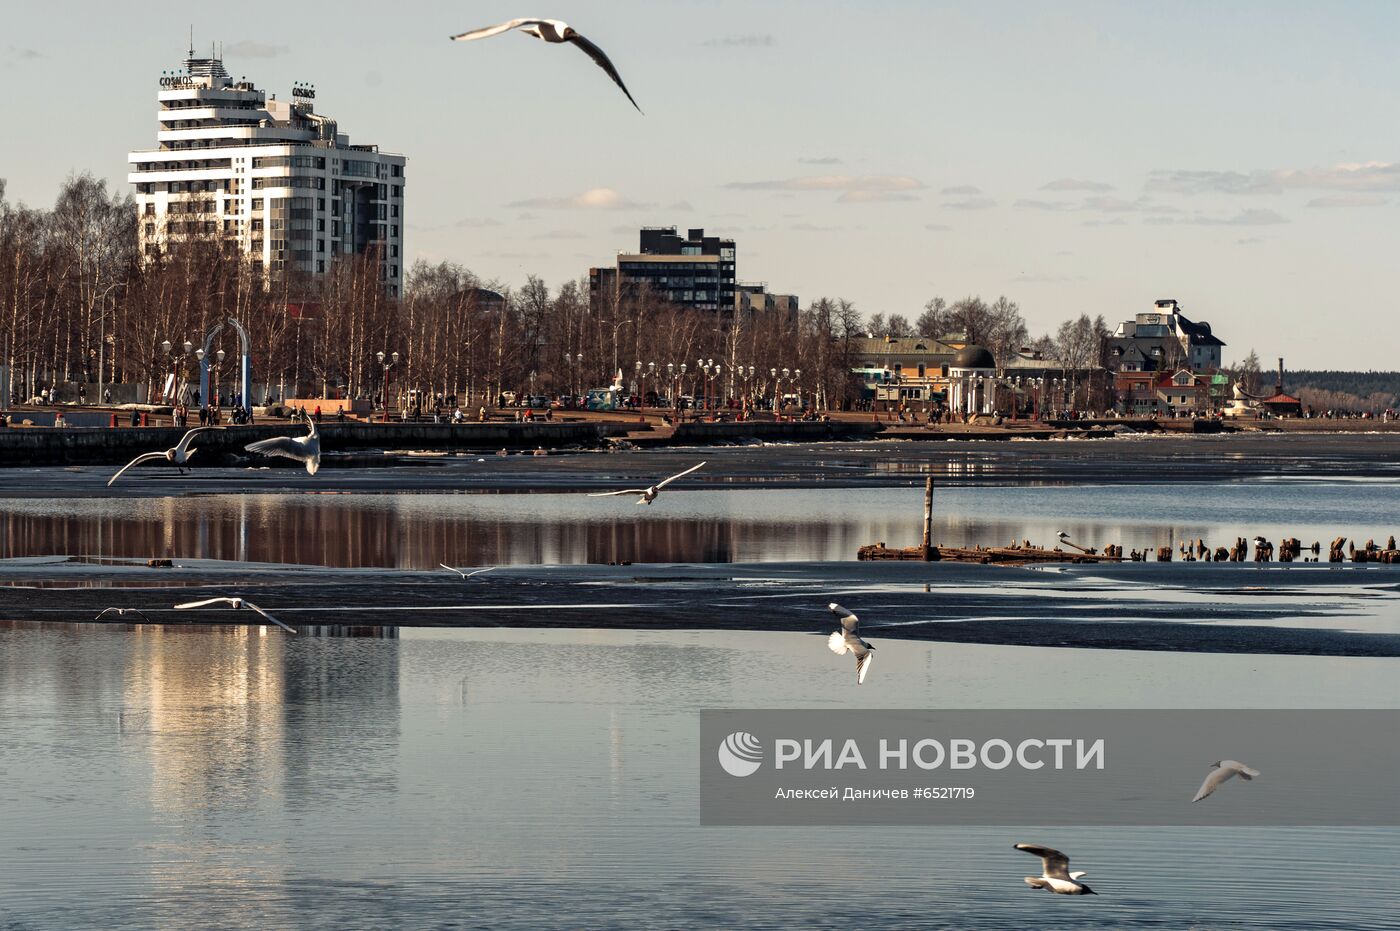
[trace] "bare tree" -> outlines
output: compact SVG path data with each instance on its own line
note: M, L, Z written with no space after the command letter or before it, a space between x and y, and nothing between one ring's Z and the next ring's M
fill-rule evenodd
M914 330L917 335L933 339L938 339L948 330L949 318L949 309L946 301L940 297L934 297L925 304L923 311L914 323Z

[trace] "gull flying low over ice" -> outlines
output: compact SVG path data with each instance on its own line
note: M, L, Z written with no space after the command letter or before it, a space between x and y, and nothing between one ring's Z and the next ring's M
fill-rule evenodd
M1224 782L1237 775L1245 781L1249 781L1261 774L1258 770L1252 768L1243 763L1233 760L1221 760L1210 764L1213 768L1204 781L1192 800L1193 803L1201 800L1210 795Z
M1087 885L1079 882L1079 878L1086 875L1085 871L1068 871L1069 857L1055 849L1034 844L1016 843L1014 848L1042 858L1043 871L1040 877L1030 876L1024 877L1024 882L1033 889L1047 889L1056 894L1077 895L1098 895Z
M183 467L188 463L189 459L197 450L190 445L194 437L199 434L217 428L201 427L188 431L175 446L164 451L147 453L138 456L117 472L106 485L110 486L130 468L142 462L164 459L174 464L183 474Z
M647 488L641 489L627 489L603 493L592 493L587 496L594 497L603 497L636 494L641 496L637 503L650 505L657 497L661 489L678 479L692 473L704 466L707 462L702 462L682 472L669 477Z
M859 620L855 614L833 602L828 607L840 620L841 628L831 633L828 639L828 648L838 655L853 654L856 660L857 683L862 684L867 676L875 647L858 636L857 631Z
M244 447L246 451L268 456L279 456L304 462L307 473L314 476L320 468L321 460L321 451L317 426L311 418L307 417L306 424L309 429L308 435L303 437L276 437L251 443Z
M464 580L483 573L493 571L495 567L490 567L475 569L470 571L466 571L440 563L440 567L446 570L457 573Z
M292 634L296 633L295 629L280 621L264 610L252 603L240 597L216 597L198 601L178 604L174 606L176 610L192 609L222 604L227 605L234 610L250 610L265 618L273 624Z
M136 608L118 607L109 607L102 610L93 620L100 620L112 613L122 618L128 615L135 615L146 621L150 620L143 612Z
M619 73L606 54L596 45L587 39L566 23L560 20L536 18L517 18L507 22L451 36L454 41L469 41L491 37L512 30L519 29L524 33L551 43L572 43L590 57L598 66L604 70L623 92L638 111L642 112L625 85Z

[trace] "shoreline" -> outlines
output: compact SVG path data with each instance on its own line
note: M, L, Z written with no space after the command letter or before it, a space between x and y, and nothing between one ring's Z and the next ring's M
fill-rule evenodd
M1011 421L1001 425L979 424L914 425L882 420L870 414L838 414L828 421L804 421L686 422L667 426L654 416L613 414L594 415L571 412L554 421L463 423L338 423L328 419L320 424L323 448L343 465L374 466L397 453L598 449L620 444L641 448L703 447L766 442L801 444L882 440L927 443L1050 441L1070 439L1179 438L1266 435L1309 436L1400 435L1400 423L1371 420L1277 420L1243 424L1210 419L1156 420ZM11 411L20 424L0 429L0 469L42 465L121 465L140 454L174 446L187 431L171 426L74 426L62 428L23 425L24 411ZM242 449L250 442L303 431L298 423L266 421L247 426L224 426L203 435L198 445L205 453L195 464L237 465L251 461Z
M108 488L115 466L47 466L35 463L0 470L0 498L192 498L203 495L347 492L360 494L593 492L637 485L706 462L706 468L681 480L676 489L855 488L907 488L932 475L937 486L1140 485L1270 482L1400 481L1400 435L1357 435L1218 434L1201 436L1139 436L1091 441L913 443L887 440L753 443L649 449L569 449L541 455L474 450L428 454L326 454L321 471L313 478L292 460L268 459L236 466L221 466L214 454L183 476L164 463L138 467Z

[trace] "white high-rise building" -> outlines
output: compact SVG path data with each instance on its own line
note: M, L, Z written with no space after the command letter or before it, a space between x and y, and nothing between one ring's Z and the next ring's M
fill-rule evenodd
M135 186L142 251L149 255L184 237L221 235L252 255L253 262L267 272L297 271L314 274L326 271L335 255L378 254L386 292L394 297L402 294L405 156L381 152L377 146L353 145L333 120L314 112L315 87L295 84L289 100L279 100L245 80L231 80L219 57L195 58L193 48L183 70L160 77L158 149L129 153L129 181Z

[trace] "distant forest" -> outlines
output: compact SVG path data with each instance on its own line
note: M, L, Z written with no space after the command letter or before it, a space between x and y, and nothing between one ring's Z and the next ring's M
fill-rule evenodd
M1319 412L1328 409L1344 411L1376 411L1400 407L1400 371L1381 372L1375 371L1285 370L1285 390ZM1261 375L1261 384L1271 384L1275 376L1266 370Z

